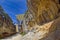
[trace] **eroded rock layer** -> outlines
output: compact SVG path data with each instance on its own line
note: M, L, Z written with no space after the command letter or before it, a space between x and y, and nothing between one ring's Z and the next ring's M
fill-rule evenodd
M8 16L9 15L5 13L1 6L0 7L0 38L4 38L9 36L15 33L16 33L16 29L13 23L12 22L11 18Z
M29 12L31 12L35 19L35 22L40 25L53 20L57 18L58 16L58 8L59 10L57 3L55 1L51 0L35 0L31 1L33 0L28 0L28 8Z
M59 36L56 35L60 35L60 34L57 33L60 33L60 27L59 27L60 25L58 25L58 24L60 24L58 21L58 20L60 20L59 17L60 17L60 13L59 12L60 11L60 8L59 7L60 4L59 4L59 0L27 0L27 2L28 4L27 5L28 5L28 10L27 13L25 14L26 15L26 18L25 19L27 19L25 23L27 23L26 27L27 27L28 31L31 31L34 32L37 36L40 36L38 38L41 38L40 40L59 40ZM56 25L56 22L57 22L57 25ZM56 38L56 36L58 37ZM29 17L29 16L31 16ZM31 14L31 15L30 15ZM58 26L57 25L58 25ZM58 29L59 28L59 29ZM58 30L58 31L57 31ZM41 34L41 35L40 35ZM41 37L42 37L42 38Z

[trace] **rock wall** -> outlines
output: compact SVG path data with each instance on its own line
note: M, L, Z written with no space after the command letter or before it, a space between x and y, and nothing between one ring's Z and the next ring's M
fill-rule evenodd
M58 35L58 37L56 37L58 33L56 33L60 31L60 29L57 29L57 28L60 28L59 26L57 26L58 24L60 24L57 19L59 19L60 16L60 13L59 13L59 5L60 5L59 3L59 0L27 0L27 2L28 4L27 5L28 5L28 11L29 13L27 15L29 15L28 17L30 16L30 14L32 14L33 18L27 22L26 22L28 26L27 26L27 28L29 30L29 32L31 31L31 32L34 32L35 33L35 35L39 35L39 37L38 38L40 38L42 36L42 38L40 40L60 40ZM30 18L26 18L26 19L30 19ZM57 25L56 24L55 22L57 22ZM40 33L42 34L40 35ZM59 30L57 31L57 30ZM27 16L26 16L27 17ZM43 34L44 33L44 34ZM59 35L60 35L60 34ZM37 40L37 39L36 39Z
M13 24L11 19L8 14L6 14L4 10L3 10L1 6L0 7L0 38L5 38L3 37L10 36L12 34L16 33L16 29L14 24Z

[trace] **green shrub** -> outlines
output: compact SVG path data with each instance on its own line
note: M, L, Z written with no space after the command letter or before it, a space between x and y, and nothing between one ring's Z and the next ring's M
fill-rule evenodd
M27 33L23 32L19 34L24 35Z

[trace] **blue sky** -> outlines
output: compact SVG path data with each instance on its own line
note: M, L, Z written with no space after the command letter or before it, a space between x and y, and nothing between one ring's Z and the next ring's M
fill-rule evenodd
M27 11L27 7L26 3L27 5L26 0L0 0L0 5L2 6L6 13L8 13L11 18L15 24L16 22L17 24L16 16L17 14L21 14L25 13L26 9Z

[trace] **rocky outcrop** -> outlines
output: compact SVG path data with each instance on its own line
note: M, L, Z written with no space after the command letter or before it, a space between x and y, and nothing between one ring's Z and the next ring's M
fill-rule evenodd
M28 5L28 14L26 14L27 15L26 17L28 16L29 17L30 16L30 13L33 16L31 20L29 20L31 17L30 18L26 18L28 20L28 22L24 22L27 23L27 29L28 29L28 31L31 31L35 33L35 35L38 35L38 38L40 38L40 40L60 40L59 38L59 36L56 35L60 35L58 32L60 32L60 27L59 27L60 25L59 25L60 23L59 23L59 20L60 20L59 16L60 17L60 13L59 13L59 6L58 6L58 3L60 5L59 3L58 0L27 0L27 2L28 4L27 5ZM28 15L29 15L29 16ZM40 35L41 34L41 35ZM57 36L57 37L56 36Z
M45 24L41 26L37 25L36 25L31 29L35 29L33 31L29 32L25 35L23 36L19 34L18 34L14 36L11 37L13 38L2 39L5 40L17 40L15 39L20 40L60 40L60 17L55 20Z
M45 23L49 22L57 18L58 16L58 8L56 2L51 0L35 0L31 1L33 0L28 0L28 9L31 14L32 12L32 14L34 17L35 22L39 25L41 25Z
M36 25L31 29L35 29L34 30L28 33L22 37L23 39L24 40L60 40L60 17L58 18L57 19L45 24L41 26L37 25Z
M5 13L1 6L0 7L0 38L3 38L11 35L17 32L16 31L14 24L13 24L11 19L8 14Z

